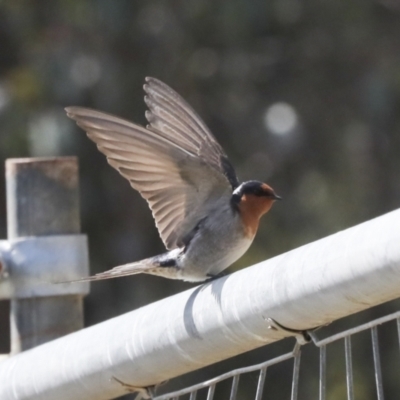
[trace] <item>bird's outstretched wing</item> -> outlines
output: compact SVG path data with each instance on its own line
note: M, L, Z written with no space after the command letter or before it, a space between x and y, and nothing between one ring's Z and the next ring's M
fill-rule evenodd
M156 222L161 238L168 249L184 246L196 226L208 213L221 202L229 201L233 189L239 185L233 168L223 150L206 126L191 107L174 91L163 83L153 78L146 78L145 90L147 94L145 100L150 110L145 114L150 124L145 128L122 119L99 111L78 107L66 107L67 115L76 121L79 126L87 132L89 138L95 142L99 150L106 155L109 164L119 171L148 202Z

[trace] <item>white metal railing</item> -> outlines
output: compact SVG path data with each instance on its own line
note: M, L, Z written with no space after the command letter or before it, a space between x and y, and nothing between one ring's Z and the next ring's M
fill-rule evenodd
M286 337L298 335L295 331L304 331L398 297L400 293L400 209L385 215L230 275L48 343L12 357L0 364L0 396L1 400L46 399L110 399L126 393L127 387L146 387ZM294 380L291 399L296 400L300 353L296 348L289 356L294 358ZM268 363L260 366L260 392ZM210 382L208 400L212 399L216 382ZM348 365L348 387L351 388L351 361ZM327 343L315 341L322 349ZM350 348L347 340L347 355ZM323 372L323 352L321 366Z

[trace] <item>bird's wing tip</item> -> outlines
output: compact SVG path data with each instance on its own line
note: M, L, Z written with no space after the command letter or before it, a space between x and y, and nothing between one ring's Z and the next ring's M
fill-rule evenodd
M77 115L82 113L85 109L84 107L76 106L69 106L64 108L65 112L66 111L67 116L71 117L72 118Z
M146 90L148 87L152 87L159 86L163 87L168 86L160 80L154 77L147 76L146 78L145 76L145 82L144 87L145 91L148 91Z
M67 115L67 116L71 116L73 114L75 107L73 106L67 106L69 107L65 107L64 109Z
M154 83L157 82L157 79L152 77L147 76L146 78L145 76L145 82L143 86L144 91L147 93L148 93L149 88L152 86L154 86Z
M86 107L76 106L69 106L64 108L68 117L75 120L88 117L94 117L107 118L112 117L112 115L101 111Z

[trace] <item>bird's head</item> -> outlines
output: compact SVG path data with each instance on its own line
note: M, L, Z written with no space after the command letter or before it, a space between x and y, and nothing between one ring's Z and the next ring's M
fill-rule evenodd
M241 201L245 201L247 197L253 197L257 200L264 202L268 202L272 203L277 200L281 200L282 198L276 194L274 190L270 186L265 183L259 181L251 180L243 183L237 187L234 191L232 195L232 199L235 203L239 204Z

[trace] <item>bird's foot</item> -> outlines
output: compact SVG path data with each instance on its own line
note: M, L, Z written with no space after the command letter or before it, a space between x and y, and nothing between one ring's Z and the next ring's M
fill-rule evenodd
M224 271L221 272L217 274L211 274L209 273L205 275L209 278L205 281L207 282L210 282L220 278L227 275L228 274Z

